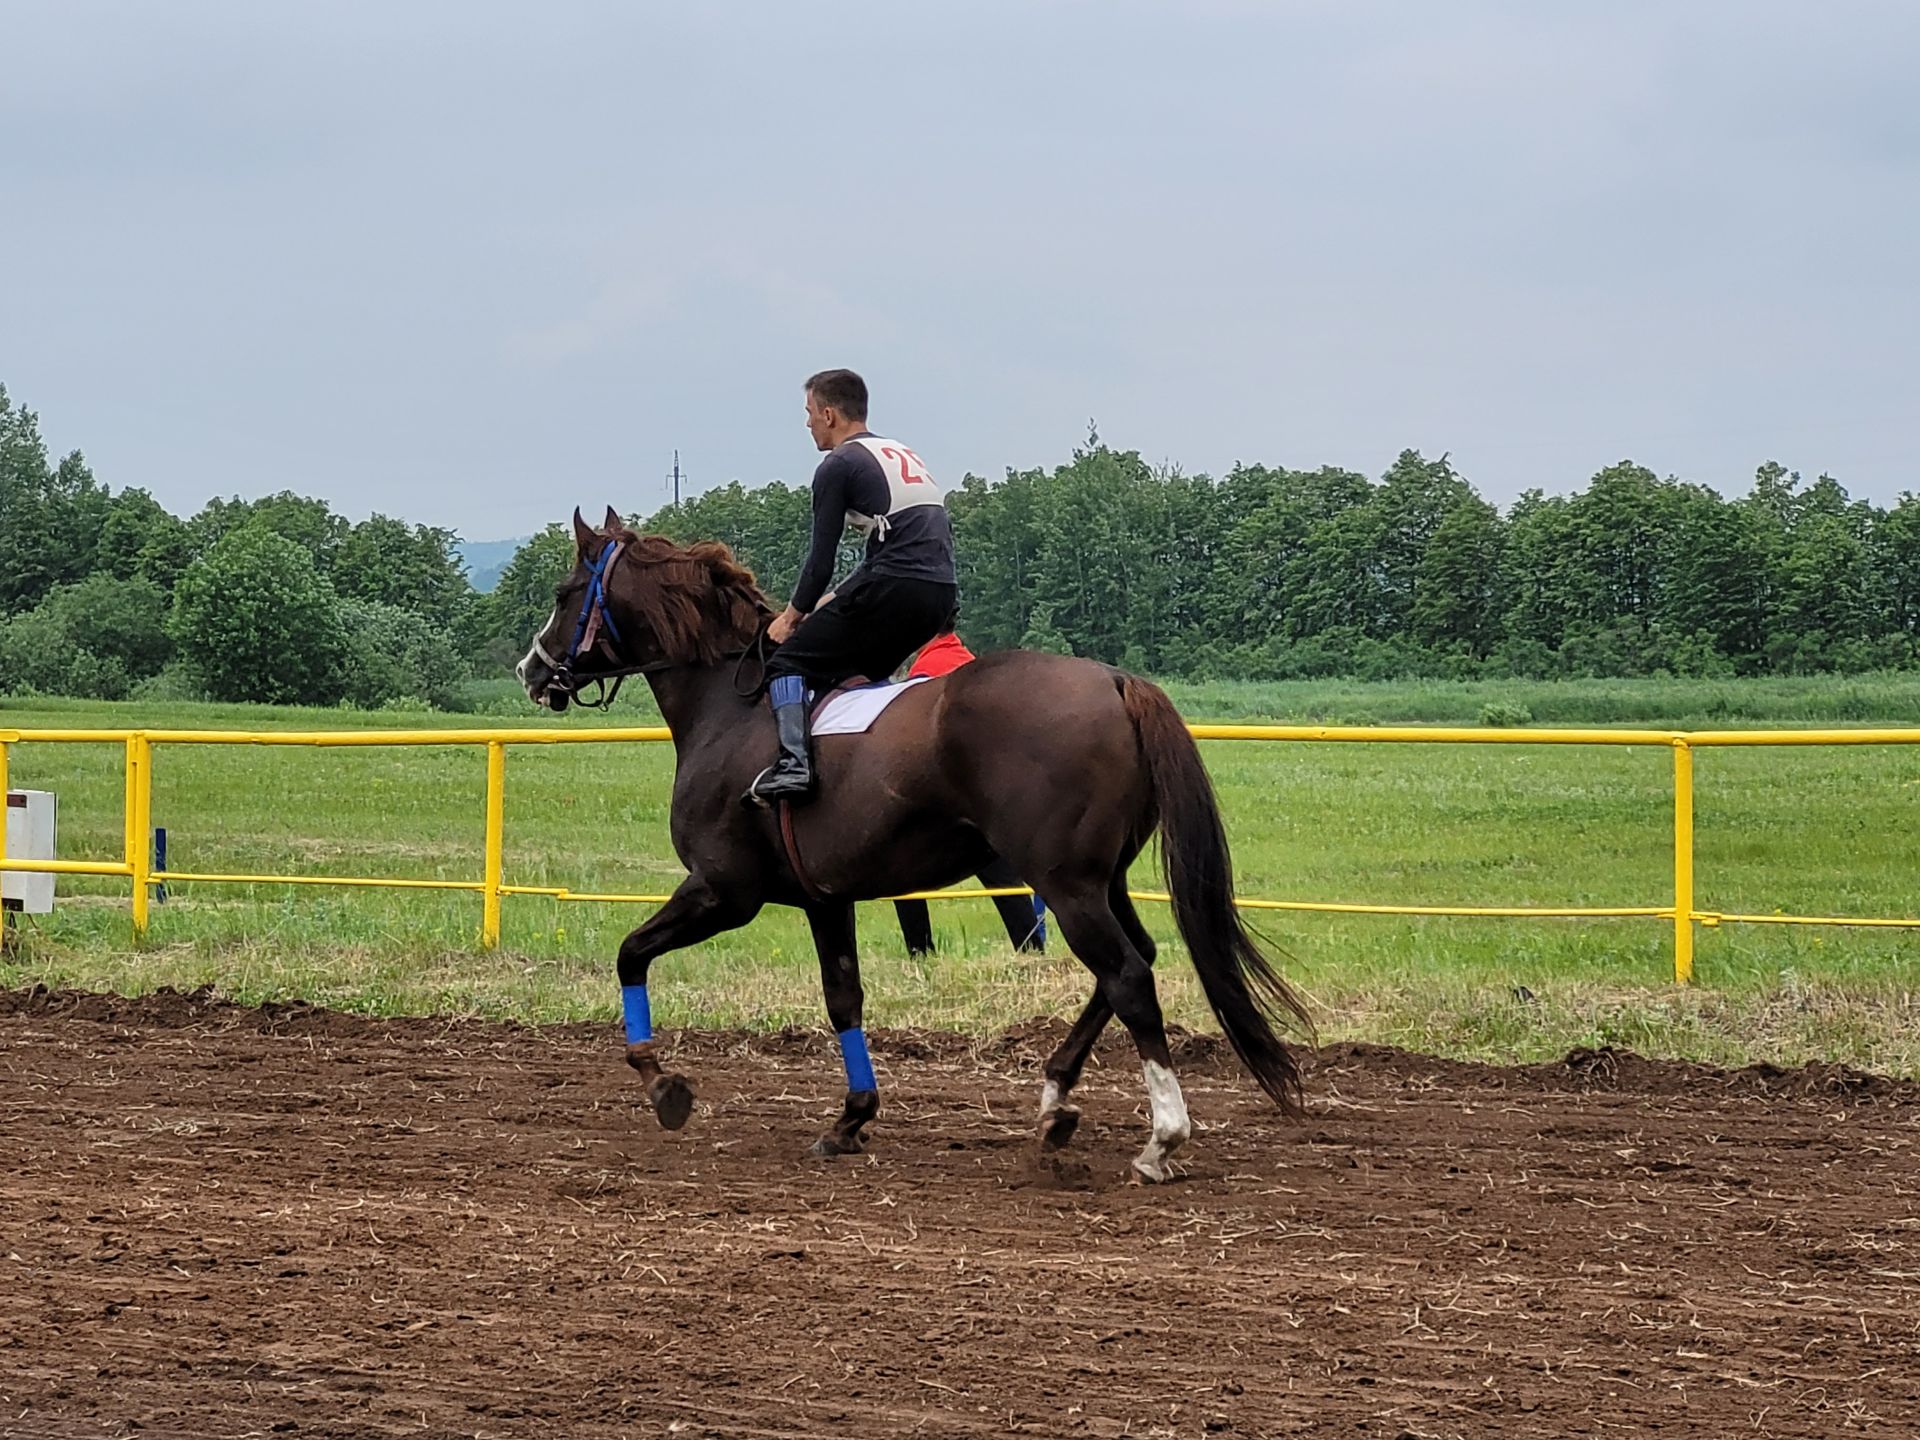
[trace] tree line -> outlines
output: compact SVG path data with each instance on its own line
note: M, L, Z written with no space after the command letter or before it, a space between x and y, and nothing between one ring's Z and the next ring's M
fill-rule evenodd
M322 501L284 492L256 500L214 499L189 519L174 516L143 489L111 490L95 478L79 453L51 462L33 413L15 404L0 385L0 689L112 699L135 694L284 703L453 706L472 671L477 605L448 530L376 515L354 524Z
M1735 499L1626 461L1606 468L1571 495L1529 490L1504 512L1478 495L1447 461L1406 450L1378 480L1347 470L1240 465L1220 479L1153 465L1091 437L1065 466L1012 472L996 482L969 475L950 495L961 583L961 633L975 649L1028 648L1091 656L1145 673L1186 678L1719 676L1889 669L1912 665L1920 651L1920 500L1905 494L1889 509L1855 499L1826 474L1809 484L1774 462L1760 466L1750 492ZM809 499L802 488L712 489L651 520L668 534L724 538L781 598L795 578Z
M1905 494L1890 508L1855 499L1830 475L1807 483L1774 462L1760 467L1750 492L1734 498L1624 461L1567 495L1528 491L1503 512L1479 496L1447 461L1405 451L1378 480L1347 470L1240 465L1219 479L1153 465L1091 437L1064 466L965 479L949 494L960 565L962 635L979 651L1015 646L1091 656L1145 673L1190 678L1739 675L1911 667L1920 653L1920 500ZM140 489L109 490L76 454L52 461L32 415L0 391L0 688L116 698L133 693L290 702L458 705L465 680L509 667L551 609L553 585L573 561L570 531L555 523L521 546L490 594L473 591L448 530L376 515L351 523L320 500L284 492L256 500L218 499L180 519ZM723 485L646 517L644 529L729 542L777 601L790 591L805 553L810 499L806 487Z

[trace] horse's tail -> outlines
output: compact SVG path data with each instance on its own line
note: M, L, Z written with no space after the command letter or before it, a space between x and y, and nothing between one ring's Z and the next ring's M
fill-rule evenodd
M1230 853L1213 788L1194 741L1171 701L1159 687L1139 677L1124 675L1118 680L1122 702L1135 731L1149 775L1161 830L1164 873L1178 927L1215 1016L1237 1054L1261 1087L1289 1114L1302 1114L1300 1070L1295 1056L1276 1031L1276 1025L1293 1024L1311 1033L1313 1024L1303 1001L1278 973L1242 921L1234 904Z

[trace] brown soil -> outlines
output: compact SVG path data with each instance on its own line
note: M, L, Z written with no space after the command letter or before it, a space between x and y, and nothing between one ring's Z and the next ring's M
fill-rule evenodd
M1038 1064L1059 1028L1040 1021L985 1043L916 1032L875 1036L884 1104L869 1156L820 1162L804 1152L839 1107L832 1041L812 1034L674 1036L702 1103L685 1132L657 1129L607 1027L370 1020L293 1005L242 1010L206 996L0 993L0 1435L190 1435L1188 1436L1911 1435L1920 1425L1920 1092L1836 1067L1722 1072L1598 1051L1547 1066L1500 1070L1359 1045L1328 1048L1309 1073L1310 1120L1286 1124L1204 1035L1179 1047L1196 1132L1181 1182L1147 1189L1124 1179L1144 1133L1139 1076L1123 1048L1105 1047L1079 1094L1088 1111L1068 1165L1040 1165L1028 1138Z

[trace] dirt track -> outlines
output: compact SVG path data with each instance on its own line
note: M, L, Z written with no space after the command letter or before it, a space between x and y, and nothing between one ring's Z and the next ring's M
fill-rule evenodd
M607 1030L365 1020L293 1007L254 1012L182 995L135 1001L38 993L0 998L0 1435L1066 1435L1903 1435L1920 1428L1920 1092L1839 1071L1726 1074L1602 1053L1526 1070L1495 1070L1363 1047L1329 1049L1310 1073L1311 1120L1286 1125L1202 1036L1183 1045L1182 1069L1197 1127L1184 1182L1153 1189L1125 1183L1126 1160L1144 1139L1137 1072L1119 1049L1088 1073L1078 1176L1039 1169L1027 1138L1045 1027L974 1046L949 1036L877 1036L884 1105L870 1157L822 1163L803 1151L837 1106L838 1063L815 1037L683 1036L676 1051L703 1098L693 1124L675 1136L655 1128Z

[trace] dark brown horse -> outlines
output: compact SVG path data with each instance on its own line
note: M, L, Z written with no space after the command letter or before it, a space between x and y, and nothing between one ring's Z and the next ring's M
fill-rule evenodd
M1199 751L1167 696L1150 682L1089 660L1026 652L997 653L902 694L864 735L818 739L819 797L791 812L797 874L774 814L742 805L741 792L774 755L774 725L752 692L755 651L772 612L752 577L721 544L682 545L625 530L612 510L598 531L573 516L579 557L518 674L533 700L563 710L580 685L616 672L645 673L677 746L670 837L689 874L669 901L622 942L617 959L628 1023L627 1060L643 1077L660 1123L678 1129L691 1113L693 1094L685 1078L665 1073L653 1042L645 985L655 958L748 923L767 902L795 906L806 913L817 948L828 1014L841 1039L849 1076L843 1115L815 1149L826 1154L857 1152L879 1102L864 1042L853 902L956 883L999 854L1043 897L1067 943L1096 978L1093 996L1045 1068L1038 1118L1043 1147L1065 1145L1080 1118L1067 1099L1102 1028L1117 1013L1142 1058L1153 1134L1132 1165L1145 1181L1167 1179L1169 1156L1191 1133L1151 972L1156 949L1127 895L1127 870L1158 827L1175 918L1214 1014L1246 1068L1276 1103L1298 1113L1300 1073L1275 1024L1308 1021L1302 1002L1269 964L1235 912L1226 835Z

